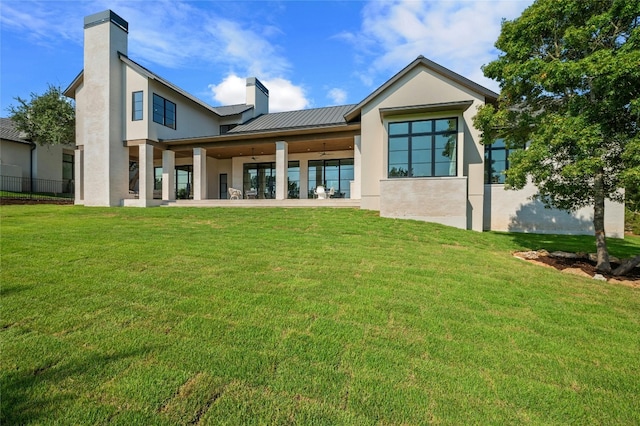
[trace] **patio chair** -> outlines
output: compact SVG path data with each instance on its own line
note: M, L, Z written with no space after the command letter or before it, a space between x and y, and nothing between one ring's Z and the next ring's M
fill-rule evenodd
M327 197L326 198L327 193L325 191L323 186L317 186L317 187L314 191L314 195L319 199L326 199Z
M228 188L230 199L235 199L237 200L242 199L242 191L238 189L232 188Z
M327 195L327 198L332 198L332 197L335 193L335 189L332 187L331 187Z

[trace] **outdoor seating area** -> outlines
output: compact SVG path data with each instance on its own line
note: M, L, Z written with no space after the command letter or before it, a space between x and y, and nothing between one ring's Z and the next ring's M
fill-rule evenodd
M229 188L228 190L229 194L229 199L234 200L238 200L242 199L242 191L238 189L233 188Z
M318 199L327 199L332 198L335 194L335 190L332 186L327 193L327 190L326 192L324 186L318 186L314 191L314 197Z

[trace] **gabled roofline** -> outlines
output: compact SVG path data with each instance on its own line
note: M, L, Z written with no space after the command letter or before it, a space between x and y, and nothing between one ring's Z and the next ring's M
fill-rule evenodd
M126 64L138 72L144 75L148 78L156 81L171 89L190 100L211 112L220 117L220 115L213 107L180 88L167 80L161 77L139 64L132 60L126 55L118 51L119 58Z
M70 98L75 99L75 93L77 88L81 83L83 80L83 76L84 70L82 70L72 81L67 88L63 91L63 95Z
M488 102L497 100L498 94L428 59L421 55L411 63L401 70L358 104L351 110L345 114L345 120L350 121L356 118L360 113L363 107L372 100L389 87L402 78L417 66L422 65L435 72L471 90L484 96Z
M219 113L215 108L224 108L226 106L214 107L197 98L174 84L163 78L141 65L132 60L126 55L124 53L118 52L120 60L141 74L150 79L156 81L199 105L219 117L223 117L225 115ZM75 99L75 92L77 88L83 81L84 70L82 70L62 93L66 96ZM246 105L248 106L239 113L244 112L254 107L251 105Z

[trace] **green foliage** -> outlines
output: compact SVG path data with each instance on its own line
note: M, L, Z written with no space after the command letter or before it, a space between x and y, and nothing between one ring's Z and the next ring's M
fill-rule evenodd
M172 208L140 209L45 206L2 206L0 349L0 424L235 425L239 424L364 425L481 424L636 424L640 405L638 342L640 294L637 289L565 274L515 259L510 252L525 249L587 251L590 237L471 232L423 222L380 218L376 212L349 209L232 209ZM611 251L621 258L640 251L640 237L611 241Z
M628 208L625 211L625 230L632 233L636 235L640 235L640 211L633 211Z
M75 140L75 110L73 105L62 93L61 88L50 85L47 91L42 96L31 92L31 100L25 100L17 96L18 106L9 106L10 116L15 123L18 130L25 132L28 139L40 145L73 144Z
M573 0L559 2L555 0L538 0L517 19L504 22L496 46L502 52L498 58L484 67L485 75L500 82L501 92L497 105L484 105L473 120L482 133L483 143L490 143L497 137L504 138L508 146L529 145L528 149L512 155L506 178L507 186L520 189L531 179L538 189L540 198L548 205L571 211L594 203L595 176L604 175L604 189L606 198L621 201L620 189L626 187L631 194L637 194L640 179L640 0L591 1Z

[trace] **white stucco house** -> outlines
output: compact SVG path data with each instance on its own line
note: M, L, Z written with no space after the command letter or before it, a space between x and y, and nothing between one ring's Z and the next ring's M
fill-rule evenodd
M73 187L74 157L74 145L62 145L40 146L27 139L25 135L18 130L14 122L9 118L0 118L0 190L15 192L29 191L64 192Z
M186 204L244 203L250 197L253 204L269 198L274 203L308 205L346 205L378 211L383 217L415 219L440 223L464 229L565 233L592 233L592 209L584 209L572 215L549 209L530 199L536 188L516 192L504 190L502 172L508 165L508 152L497 144L484 148L472 120L478 106L495 101L499 95L421 56L414 60L358 104L269 114L269 90L255 77L246 78L246 104L212 107L135 62L127 53L128 22L109 10L84 18L84 69L64 92L76 101L77 145L75 153L76 203L91 206L151 206L176 203L176 198L187 198ZM623 237L624 207L620 204L607 204L607 233L615 237ZM331 200L313 200L318 185L334 191ZM243 200L228 200L229 188L240 189Z

